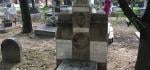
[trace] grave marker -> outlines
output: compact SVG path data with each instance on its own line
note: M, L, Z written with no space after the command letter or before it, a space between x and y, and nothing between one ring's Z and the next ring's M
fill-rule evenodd
M13 39L6 39L2 42L1 47L2 57L2 61L10 63L17 63L21 62L21 43L20 45L19 41L16 41L18 40L11 38Z
M107 27L108 19L107 15L104 14L92 13L92 8L90 4L90 0L75 0L73 4L72 10L72 14L69 13L61 14L58 15L58 21L57 25L58 25L56 40L56 48L57 52L56 56L57 60L57 64L59 67L59 64L64 64L60 62L62 62L65 60L79 61L96 62L97 69L95 70L106 70L107 66L106 67L107 61L107 38L108 40L107 33Z

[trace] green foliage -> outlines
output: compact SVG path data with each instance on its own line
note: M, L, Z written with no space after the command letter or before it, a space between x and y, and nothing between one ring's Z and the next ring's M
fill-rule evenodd
M121 17L125 17L124 12L122 11L118 12L117 13L120 18Z
M133 7L133 12L138 15L140 15L141 11L140 11L139 7Z
M138 15L140 15L141 11L140 11L139 7L133 7L133 12ZM121 10L115 13L118 14L119 17L125 17L124 12Z
M93 7L98 11L99 9L99 4L100 3L96 2Z
M42 9L42 10L44 14L44 23L46 23L48 18L46 15L47 15L49 7L45 5Z
M48 13L48 6L44 6L42 9L42 10L44 13Z

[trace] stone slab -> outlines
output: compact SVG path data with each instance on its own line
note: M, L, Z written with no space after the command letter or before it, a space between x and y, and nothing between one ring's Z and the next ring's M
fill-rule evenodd
M107 15L103 14L93 13L91 16L91 22L94 23L108 23L108 19Z
M34 29L34 33L37 35L48 36L54 37L55 35L55 33L57 29L57 27L47 26L46 24L42 24L42 25L37 26L35 30Z
M90 60L93 61L99 62L102 63L106 63L107 61L107 42L101 42L95 41L91 41L90 44Z
M88 48L87 49L85 48L80 50L78 49L76 50L80 51L80 56L81 54L83 56L81 53L82 52L86 51L87 53L86 54L84 53L85 54L84 57L81 57L85 60L88 60L97 62L102 63L106 63L107 61L107 42L92 41L90 43L89 53L87 52ZM73 44L71 40L64 40L58 39L60 40L56 40L56 47L57 45L56 50L57 50L56 54L57 52L56 58L59 59L63 60L66 59L81 60L82 60L79 55L79 53L77 53L73 50L76 48L73 48ZM73 53L74 52L76 53ZM76 57L77 56L79 57Z
M90 7L86 6L88 7L73 7L72 11L75 12L90 12L91 8L90 10Z
M56 58L59 59L72 59L72 41L70 40L62 40L58 39L60 40L56 40L56 47L57 45L56 50L57 50L56 53Z
M67 5L61 5L60 8L60 13L72 13L72 7Z
M98 41L107 42L108 40L108 31L107 33L108 29L108 23L91 23L90 28L90 40L93 41Z
M11 27L4 27L2 23L0 26L0 33L5 33L14 28L16 27L14 26L16 26L13 22Z
M59 67L55 69L58 70L97 70L97 63L95 62L89 62L77 61L65 60L58 66Z
M89 32L90 31L89 28L73 28L73 32Z
M57 24L72 24L72 16L74 15L70 14L59 14L58 16L58 20Z
M73 5L74 6L90 6L90 0L74 0Z
M58 23L57 26L58 28L57 29L56 38L58 39L71 40L72 38L73 29L71 28L73 27L72 24L68 24Z

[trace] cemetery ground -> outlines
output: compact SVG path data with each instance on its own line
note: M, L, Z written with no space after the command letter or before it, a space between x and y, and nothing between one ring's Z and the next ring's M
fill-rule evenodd
M16 27L8 32L6 33L0 33L0 43L5 39L13 37L18 39L21 42L22 46L22 62L18 64L8 64L0 62L0 66L0 70L11 70L9 69L16 70L52 70L55 68L56 58L56 47L55 38L46 37L40 36L35 36L34 33L26 34L21 34L21 24L19 23L17 23ZM122 18L118 17L120 18L109 18L109 22L111 22L113 26L114 30L114 40L113 44L109 45L108 48L108 58L107 56L108 64L108 70L134 70L134 67L136 60L138 48L138 39L135 34L136 29L133 26L127 27L125 19L127 18ZM40 20L38 23L37 21L33 23L33 29L41 23ZM1 62L2 57L0 56L0 60ZM99 56L101 55L96 55ZM0 54L1 55L1 51Z

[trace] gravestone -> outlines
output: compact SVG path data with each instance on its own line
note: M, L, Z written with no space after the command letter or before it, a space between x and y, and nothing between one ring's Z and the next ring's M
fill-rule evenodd
M57 64L58 68L62 66L60 66L64 60L81 61L97 62L96 63L97 69L95 70L106 70L107 66L107 44L108 38L107 34L108 24L108 16L104 14L93 13L92 10L92 8L90 4L90 0L74 0L72 9L72 13L59 14L58 16L58 20L57 27L58 25L56 40L56 52Z
M12 25L12 24L11 20L4 20L3 23L4 23L4 27L11 27Z
M21 62L21 44L19 43L20 42L13 38L11 39L6 39L2 42L1 47L2 57L2 61L9 63L17 63Z
M72 5L72 0L64 0L64 5Z
M53 4L52 13L48 14L50 13L45 13L45 18L46 16L44 23L45 21L45 23L38 26L36 28L34 31L35 34L38 35L46 36L53 37L55 36L55 33L57 29L56 24L57 17L55 13L55 5L53 0Z
M16 9L13 3L9 3L5 5L7 6L4 7L4 13L2 17L1 16L2 21L1 22L2 24L0 26L0 32L6 32L11 29L15 27L16 21L16 13L17 15Z

